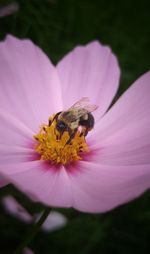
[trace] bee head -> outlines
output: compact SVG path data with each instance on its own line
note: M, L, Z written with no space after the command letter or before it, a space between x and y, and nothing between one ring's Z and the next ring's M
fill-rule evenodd
M56 128L60 133L64 132L67 128L67 124L64 122L60 120L58 122L57 120Z

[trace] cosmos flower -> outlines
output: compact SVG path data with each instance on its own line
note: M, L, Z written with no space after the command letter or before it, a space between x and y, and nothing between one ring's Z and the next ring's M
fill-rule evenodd
M35 201L39 201L53 207L72 207L81 211L90 212L104 212L129 201L137 197L149 188L150 184L150 115L149 111L150 101L150 72L143 75L125 92L115 104L108 110L118 88L120 72L116 58L108 46L103 46L98 42L92 42L85 46L77 47L62 59L55 67L41 50L29 40L20 40L8 35L6 40L0 43L0 158L0 175L8 182L13 184ZM84 97L88 97L92 103L100 107L93 114L95 121L95 125L85 138L78 131L70 144L66 144L70 134L66 131L60 138L56 129L57 120L49 126L49 121L51 121L57 112L68 109L77 101Z
M6 196L2 198L2 204L7 213L26 223L35 223L39 218L42 214L41 213L32 215L16 200L13 196ZM63 227L67 224L67 219L64 215L59 212L55 211L51 211L51 212L46 219L42 225L41 228L43 231L48 232L53 231L59 229Z
M34 254L34 253L30 248L26 247L23 251L23 254Z
M41 228L44 232L49 232L61 229L62 228L65 226L66 226L67 222L67 218L61 213L56 211L51 211L47 218L42 225ZM36 218L36 222L41 216L41 212L40 214L36 214L35 216Z
M7 213L8 213L20 220L24 221L25 223L29 223L33 222L33 216L27 212L27 210L20 204L18 202L13 196L6 196L2 198L2 202L1 200L3 206Z
M2 18L13 14L19 10L19 4L16 2L12 2L12 3L5 5L0 5L0 18Z

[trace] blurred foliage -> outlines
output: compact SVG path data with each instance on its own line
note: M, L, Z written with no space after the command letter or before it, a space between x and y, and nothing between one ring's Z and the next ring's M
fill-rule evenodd
M57 63L61 57L78 44L84 44L96 39L101 41L104 44L108 44L117 55L122 70L121 85L119 94L126 90L133 81L150 68L150 2L147 0L136 1L128 0L124 1L88 0L16 0L20 7L18 12L6 17L0 18L0 39L3 39L8 32L20 38L30 38L45 51L54 63ZM82 254L105 253L126 254L143 253L148 254L150 250L150 194L148 193L137 200L107 213L102 215L92 215L80 213L71 209L58 209L67 216L69 220L68 225L64 228L49 234L39 233L30 245L37 254L77 253ZM1 206L0 223L0 254L11 254L19 242L31 225L25 225L5 213ZM7 186L0 191L0 197L8 193L14 195L27 209L31 213L42 210L43 206L39 204L34 204L21 194L12 186ZM4 5L13 1L8 1L0 0L0 6Z

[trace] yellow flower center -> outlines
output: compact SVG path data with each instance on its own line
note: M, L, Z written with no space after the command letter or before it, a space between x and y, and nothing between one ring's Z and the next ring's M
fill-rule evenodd
M33 137L37 140L36 146L35 144L35 149L40 155L41 160L45 160L49 161L53 164L61 164L65 165L71 162L81 160L83 154L89 152L89 149L87 143L86 143L84 135L80 136L80 131L77 131L76 135L75 136L72 140L70 144L66 144L70 137L68 131L65 131L61 138L60 139L60 134L56 128L56 120L54 120L50 126L46 125L47 124L42 125L38 134ZM53 116L48 119L52 120L55 115L53 115Z

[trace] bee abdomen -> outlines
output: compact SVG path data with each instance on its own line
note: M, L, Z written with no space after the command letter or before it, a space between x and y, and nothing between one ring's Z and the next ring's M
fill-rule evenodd
M95 121L93 115L90 113L88 113L88 117L87 120L84 120L81 116L79 123L79 125L83 126L89 129L92 129L94 126Z

